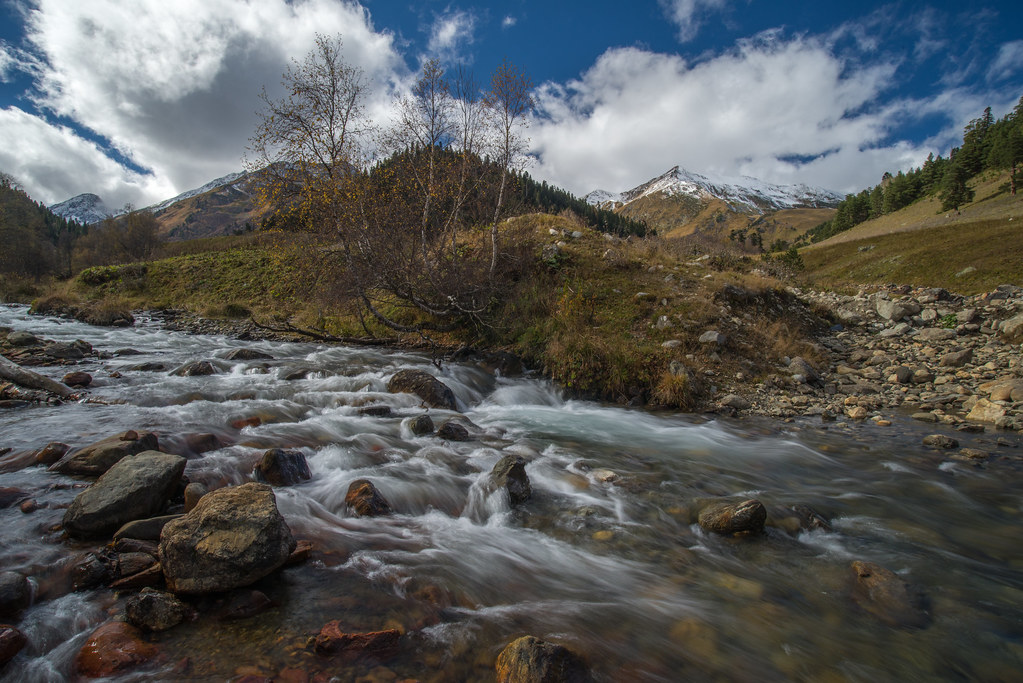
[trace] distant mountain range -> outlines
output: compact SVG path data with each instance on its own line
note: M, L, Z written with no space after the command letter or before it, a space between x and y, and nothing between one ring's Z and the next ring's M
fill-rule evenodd
M702 175L675 166L665 173L624 192L594 191L585 196L587 202L643 222L663 236L679 237L700 234L716 241L723 241L735 232L753 228L759 232L765 247L775 239L790 239L799 233L829 218L834 208L844 197L836 192L806 185L778 185L748 176L733 178Z

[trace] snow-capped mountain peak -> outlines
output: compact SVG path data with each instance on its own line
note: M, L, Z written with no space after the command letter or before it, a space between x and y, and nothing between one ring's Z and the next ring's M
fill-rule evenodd
M198 188L192 189L178 195L172 198L146 208L156 214L165 209L178 202L191 198L232 183L245 176L245 172L235 172L213 180Z
M110 216L120 214L109 209L98 195L90 193L84 193L48 207L53 213L69 220L73 220L84 225L98 223Z

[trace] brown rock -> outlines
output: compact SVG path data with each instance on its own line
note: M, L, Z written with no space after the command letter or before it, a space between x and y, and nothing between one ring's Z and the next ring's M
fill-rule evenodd
M90 386L93 378L90 374L82 371L76 371L65 374L61 381L67 386L76 388L80 387L82 388Z
M350 662L368 659L382 661L394 657L399 649L401 634L397 629L359 633L347 633L342 631L339 622L335 620L325 625L316 637L315 649L318 654L339 657L345 661Z
M295 549L291 554L285 564L285 566L291 566L304 563L308 560L315 547L311 541L304 539L297 540Z
M581 658L570 650L562 646L544 641L532 636L524 636L512 642L498 655L495 666L498 683L584 683L591 680L587 667Z
M17 629L12 626L4 624L0 624L0 670L24 648L27 643L27 638Z
M418 436L434 433L434 424L430 416L423 414L425 415L420 415L413 419L409 424L412 433Z
M204 485L198 482L191 482L185 487L184 496L184 512L187 513L194 509L201 499L208 491Z
M256 590L235 590L229 595L226 603L218 610L218 618L223 621L229 621L249 618L257 615L271 608L274 604L263 592Z
M125 606L125 611L128 623L145 631L165 631L177 625L193 615L193 610L174 595L170 593L149 588L144 588L141 592L129 599Z
M311 474L304 454L299 451L274 448L266 451L254 470L254 475L258 481L264 481L274 486L291 486L311 479Z
M184 442L187 449L196 455L222 448L223 444L217 435L210 433L192 433L184 435Z
M514 455L506 455L497 462L489 475L494 486L506 489L509 495L510 501L513 505L524 502L531 497L531 484L525 469L526 461L522 456Z
M412 393L418 396L428 405L432 407L453 410L457 409L454 395L450 388L428 373L420 370L406 369L395 373L387 383L387 390L393 393Z
M973 349L966 349L961 351L948 353L942 356L939 364L943 367L962 367L972 359L973 355Z
M447 441L464 442L470 440L470 436L468 431L465 426L452 420L449 420L444 422L436 432L436 436Z
M853 561L852 566L854 577L852 597L859 606L890 626L906 628L924 628L930 624L930 616L926 610L924 597L918 592L910 588L908 584L890 570L871 562Z
M8 508L18 504L31 496L30 492L16 487L0 487L0 509Z
M143 641L139 630L127 623L114 621L104 624L92 633L75 658L73 668L76 674L90 678L103 678L131 670L151 660L158 652L156 647Z
M58 461L71 449L69 445L58 442L50 442L34 453L33 458L37 464L50 465Z
M766 509L760 501L754 499L750 499L739 503L729 503L725 502L712 505L699 512L698 524L706 531L726 535L740 533L758 533L763 530L766 519Z
M155 563L146 569L135 574L118 579L109 584L111 588L118 590L127 590L161 586L164 582L164 577L161 565L159 563Z
M65 474L95 476L101 475L126 456L133 455L149 450L158 450L158 439L155 433L129 430L86 446L68 454L49 469Z
M970 411L967 416L967 419L981 422L994 423L1006 415L1005 408L986 399L980 399Z
M360 516L378 516L391 514L392 510L389 504L372 482L366 479L360 479L351 483L345 498L346 505Z
M956 448L960 445L957 440L948 436L941 434L932 434L923 438L923 445L941 449L949 449Z

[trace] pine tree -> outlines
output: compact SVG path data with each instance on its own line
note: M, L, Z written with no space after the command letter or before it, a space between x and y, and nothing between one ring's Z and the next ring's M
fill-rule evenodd
M974 191L967 186L967 181L971 177L968 171L963 165L959 164L958 159L951 164L946 173L944 183L939 197L942 201L942 211L954 210L958 213L961 205L971 202L974 197Z

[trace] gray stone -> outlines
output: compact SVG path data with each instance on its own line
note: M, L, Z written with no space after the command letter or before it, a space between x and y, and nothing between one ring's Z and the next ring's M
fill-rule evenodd
M151 432L129 430L102 440L71 452L51 467L53 471L71 475L100 476L124 457L147 451L154 451L158 449L158 437Z
M32 591L27 578L18 572L10 571L0 572L0 617L5 619L17 617L30 604Z
M739 533L757 533L763 530L766 519L766 509L760 501L754 499L750 499L737 503L731 503L725 502L714 504L702 510L699 515L698 520L700 527L709 532L727 535Z
M127 622L144 631L154 632L165 631L177 625L194 614L193 610L173 594L147 587L127 601L125 608Z
M452 410L456 409L455 397L451 389L427 372L413 369L399 370L388 382L387 389L393 393L412 393L418 396L428 405L432 407Z
M257 480L266 482L274 486L289 486L298 484L311 478L311 473L304 454L299 451L274 448L266 451L260 461L255 467L254 474Z
M492 484L497 487L507 489L511 504L517 504L525 501L531 497L531 485L525 469L526 461L522 456L514 455L506 455L495 465L490 474Z
M725 335L715 330L708 330L699 337L699 343L704 344L712 344L718 346L722 346L726 340Z
M277 509L275 496L270 486L258 483L249 483L239 486L219 489L206 494L192 511L165 526L159 546L159 558L170 590L176 593L199 594L223 591L251 584L283 566L296 545L289 528Z
M410 421L409 427L413 434L420 436L430 434L434 432L434 424L430 416L423 414L425 415L420 415Z
M450 441L462 442L469 441L471 437L466 427L459 423L451 420L446 420L435 433L437 437Z
M10 345L18 347L24 347L37 345L41 343L39 339L34 335L25 331L14 331L7 335L7 341Z
M202 376L207 376L216 374L217 370L215 366L208 360L191 361L173 370L170 374L183 377Z
M957 336L956 331L942 328L932 328L924 328L920 330L917 336L917 340L923 342L928 342L945 341L953 339Z
M876 310L879 316L887 320L896 321L900 321L908 315L914 315L920 311L920 306L912 302L906 301L892 301L884 299L877 299Z
M736 410L745 410L749 409L751 405L749 401L742 397L735 394L728 394L719 401L719 405L730 407Z
M973 356L973 348L968 348L963 350L945 354L941 357L939 365L942 367L962 367L972 360Z
M273 359L272 355L252 349L245 348L234 349L224 356L225 359L231 361L269 360Z
M1001 322L998 329L1001 336L1007 341L1014 343L1023 341L1023 313Z
M161 510L179 483L187 461L179 456L152 451L145 451L137 455L127 456L115 464L90 487L78 495L66 511L63 520L64 529L69 535L79 538L107 537L127 522L150 517Z
M158 541L163 528L169 522L181 517L181 514L172 514L135 520L127 523L120 527L113 535L115 541L122 539L131 539L147 541Z

